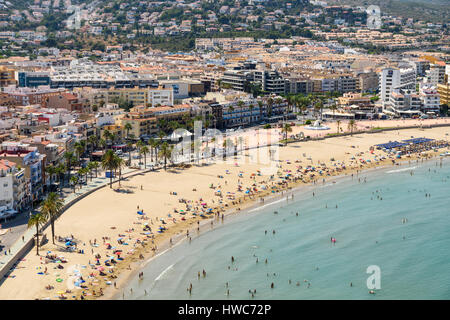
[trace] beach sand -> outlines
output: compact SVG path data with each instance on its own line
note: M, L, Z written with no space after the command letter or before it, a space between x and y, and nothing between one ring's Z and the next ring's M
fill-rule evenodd
M104 298L109 298L118 293L126 280L142 263L167 246L170 238L186 238L186 230L190 229L193 236L199 220L216 223L220 220L211 215L204 219L192 216L193 209L185 215L173 211L186 210L186 204L178 201L185 198L201 214L202 203L206 203L205 208L223 207L224 212L235 212L238 207L242 210L256 202L260 197L273 195L271 187L276 185L277 191L310 182L309 174L303 174L304 181L291 182L287 185L277 184L280 180L277 174L271 182L270 175L258 174L263 166L257 163L246 163L251 158L244 154L225 163L191 165L190 169L172 168L138 175L121 182L121 187L130 193L118 192L119 183L114 183L112 190L108 186L88 196L71 207L55 223L56 235L63 237L74 236L78 243L77 248L84 250L84 254L63 251L64 242L53 245L50 241L40 248L40 256L36 255L35 248L27 254L0 286L0 299L58 299L61 293L66 291L74 279L74 270L81 271L86 289L74 289L64 295L69 299L78 298L85 292L84 299L91 299L99 296L99 289L103 288ZM369 148L376 144L397 140L408 139L412 136L448 140L450 126L427 129L417 128L331 138L323 140L293 143L279 149L279 163L283 168L277 168L283 175L296 172L298 166L325 164L328 169L336 168L333 164L345 162L346 169L329 173L332 175L343 175L367 168L392 165L392 159L362 164L350 158L374 159L374 155L387 156L382 150L375 150L373 154L369 154ZM112 256L114 249L108 249L101 237L109 237L105 242L121 250L125 261L119 261L112 269L104 265L107 255ZM44 263L47 251L67 259L68 263L60 263L65 269L56 269L57 263ZM95 265L92 269L89 263L94 264L96 252L101 255L100 261L106 275L101 277ZM239 182L244 190L255 183L257 190L251 197L237 191ZM143 233L143 223L148 223L155 236L153 240ZM162 217L168 230L161 234L157 232ZM325 172L322 177L315 172L318 184L328 177ZM144 211L147 221L137 214L137 206ZM118 244L119 233L129 245ZM227 200L227 192L234 193L235 200ZM50 227L43 232L51 239ZM396 126L383 121L382 127ZM111 269L117 277L111 280ZM44 288L48 285L54 286L50 291ZM294 133L305 128L295 127ZM367 122L374 126L382 126L374 122ZM223 197L216 196L219 188ZM366 127L366 123L362 122L357 126ZM39 275L46 267L47 274ZM268 186L267 191L260 188L264 185ZM98 246L91 245L95 238ZM151 250L155 245L159 250ZM400 121L397 125L406 125ZM210 189L210 183L216 187ZM57 277L63 282L56 282ZM109 286L105 281L112 281ZM437 155L430 150L429 154ZM117 290L113 285L116 281ZM180 221L184 216L186 221Z

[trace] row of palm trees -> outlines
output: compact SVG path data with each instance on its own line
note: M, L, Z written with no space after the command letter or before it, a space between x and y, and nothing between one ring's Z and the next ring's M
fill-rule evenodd
M349 121L347 127L350 132L351 136L357 127L356 124L356 121L353 119L352 119L350 120ZM337 133L339 134L341 130L342 132L341 123L342 123L341 120L337 120L336 122L337 126Z
M40 212L31 215L28 221L28 228L36 227L36 252L39 256L39 229L48 222L50 222L51 228L52 239L52 243L55 244L55 221L58 216L61 212L64 206L64 202L60 196L57 193L51 192L43 202L41 206Z

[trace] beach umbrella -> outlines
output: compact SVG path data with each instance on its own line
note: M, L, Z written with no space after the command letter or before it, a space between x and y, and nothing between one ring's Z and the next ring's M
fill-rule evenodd
M104 267L100 266L96 268L98 269L96 270L100 271L104 271Z

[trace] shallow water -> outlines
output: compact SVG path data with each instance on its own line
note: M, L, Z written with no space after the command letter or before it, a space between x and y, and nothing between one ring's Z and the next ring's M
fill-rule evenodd
M254 299L450 299L450 162L447 158L440 167L439 160L424 163L392 167L338 180L335 184L329 183L312 188L304 188L295 194L294 200L282 201L226 219L226 224L216 226L214 232L205 232L192 240L190 244L185 240L144 267L144 280L132 279L124 291L126 299L252 299L248 289L257 290ZM373 295L368 293L366 268L372 265L380 266L381 273L381 288ZM199 279L196 274L204 269L208 275ZM186 290L191 282L193 287L191 296ZM337 239L335 244L330 243L331 236ZM226 281L231 293L227 297ZM231 263L231 256L235 257L235 263ZM274 289L269 288L273 281ZM426 198L425 193L432 195Z

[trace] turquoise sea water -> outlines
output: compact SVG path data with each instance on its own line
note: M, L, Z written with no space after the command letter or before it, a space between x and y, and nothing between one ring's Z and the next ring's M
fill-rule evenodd
M450 299L450 162L447 158L440 166L439 160L416 164L407 164L383 169L337 180L335 184L330 183L300 189L292 200L283 199L270 205L226 219L224 224L218 223L213 232L203 232L190 243L184 241L144 266L144 280L132 279L124 291L126 299L252 299L248 289L257 290L254 299ZM366 268L372 264L381 268L381 288L374 294L368 294ZM204 269L208 275L199 279L196 274ZM191 296L186 289L191 282L193 287ZM226 295L226 281L231 295ZM332 244L330 238L335 237L337 242ZM231 264L231 256L235 257L235 262ZM270 289L272 281L276 287Z

